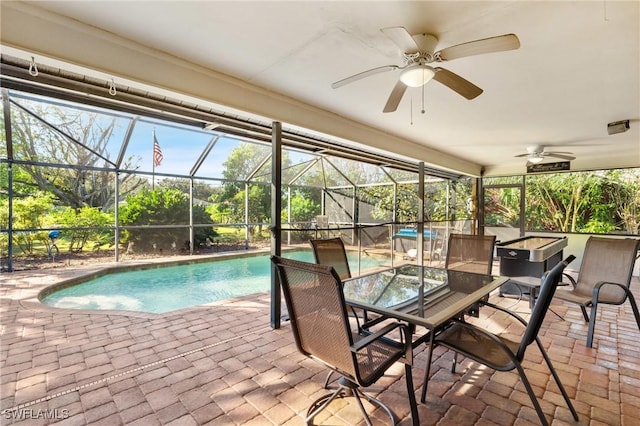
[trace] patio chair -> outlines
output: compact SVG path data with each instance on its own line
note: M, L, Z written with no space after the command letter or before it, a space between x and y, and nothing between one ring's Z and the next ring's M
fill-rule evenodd
M566 403L573 416L574 420L578 421L578 416L554 368L538 335L542 323L557 286L561 279L563 270L576 256L570 255L565 260L560 262L550 271L545 274L537 301L532 312L528 323L521 317L505 308L489 303L484 304L512 316L525 327L522 338L518 341L492 333L485 329L460 320L453 320L452 324L435 336L434 343L429 351L427 369L427 378L429 371L433 347L440 345L448 348L462 355L497 371L511 371L516 369L537 413L542 425L548 425L547 421L522 365L526 350L535 340L544 359L547 364ZM427 383L426 379L423 388L423 401L426 394ZM509 334L513 336L514 328L508 327Z
M448 247L446 255L445 268L460 271L490 275L492 271L494 250L496 241L495 235L480 235L458 234L453 233L449 235ZM479 314L479 304L469 308L466 313L477 318Z
M637 324L640 330L640 316L635 299L629 288L637 252L640 246L640 240L632 239L619 239L599 237L589 237L586 244L582 262L577 279L565 274L574 288L557 290L555 298L580 305L585 322L589 323L586 343L587 347L592 347L598 304L604 304L620 305L629 299ZM591 307L591 317L587 313L587 307Z
M313 250L315 260L317 264L332 266L338 274L341 280L348 279L352 277L344 244L340 237L325 239L313 239L309 240ZM351 307L351 311L358 322L358 328L362 327L355 308ZM362 310L362 314L364 323L369 323L369 317L367 311ZM374 325L380 321L376 321L368 325Z
M351 273L344 244L341 238L335 237L337 238L321 239L313 239L309 240L313 250L315 260L317 264L330 265L336 270L341 280L351 278Z
M495 235L476 235L451 233L449 236L445 261L445 268L458 271L490 275L492 270L494 249L496 240ZM479 318L480 305L480 301L459 314L462 319L464 314ZM452 371L457 361L457 356L455 353L452 362ZM421 402L424 402L426 397L426 386L422 394ZM428 368L425 372L424 382L427 383L429 371ZM489 300L487 295L482 302Z
M309 242L313 251L316 263L333 267L342 280L352 278L345 247L342 239L338 237L323 239L310 239ZM368 329L374 326L385 319L380 317L370 321L368 311L362 310L362 324L357 311L354 307L349 307L356 321L358 329L360 333L366 333L365 327ZM325 388L328 388L330 382L334 372L330 370L325 381Z
M395 362L400 361L405 363L405 376L410 406L414 424L418 424L416 404L411 373L412 355L412 330L408 325L395 322L385 326L375 333L362 335L351 330L340 278L334 268L330 266L308 263L272 256L271 260L278 273L286 303L297 348L302 354L321 363L341 376L336 390L317 399L310 407L307 413L306 423L310 424L315 416L326 407L337 397L354 396L367 424L371 424L369 417L361 402L362 397L384 410L395 425L395 418L390 409L377 399L363 392L360 388L369 386L378 381ZM401 339L393 339L387 335L398 329L401 334Z
M478 235L458 234L452 233L449 237L445 268L468 272L491 275L493 263L493 257L496 238L494 235Z

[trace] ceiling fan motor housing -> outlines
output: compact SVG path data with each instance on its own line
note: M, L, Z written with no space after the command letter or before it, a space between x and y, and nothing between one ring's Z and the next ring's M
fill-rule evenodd
M405 58L413 57L412 62L423 63L430 63L434 61L434 55L435 49L438 43L438 39L433 35L424 33L426 34L421 34L413 35L412 37L415 41L418 48L417 52L405 52ZM414 55L417 53L417 56Z

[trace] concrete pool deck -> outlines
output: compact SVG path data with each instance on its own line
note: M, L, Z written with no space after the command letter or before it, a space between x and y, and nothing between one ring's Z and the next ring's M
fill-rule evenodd
M35 299L41 289L56 282L93 271L97 266L19 272L0 275L0 424L46 424L81 425L85 424L188 425L301 425L308 405L322 393L326 369L298 354L287 321L276 331L269 327L269 295L260 294L162 314L85 311L49 308ZM620 307L604 306L600 307L593 349L584 346L587 327L578 308L558 301L551 306L566 322L549 312L541 331L542 338L580 416L580 425L636 425L640 418L640 335L628 303ZM426 404L419 404L422 425L513 425L538 424L538 420L515 373L494 373L464 359L457 375L450 372L451 353L438 347ZM574 424L555 387L535 347L527 351L527 371L550 422L556 425ZM396 365L378 384L368 390L390 406L405 425L411 423L401 365ZM331 415L317 418L325 424L361 424L358 409L348 401L340 400L332 404ZM506 323L504 316L484 308L478 321L492 329ZM417 391L422 385L425 355L422 346L415 351L414 378ZM492 301L526 314L528 302L492 295ZM374 423L383 425L384 413L374 412ZM631 287L639 298L640 283L635 276Z

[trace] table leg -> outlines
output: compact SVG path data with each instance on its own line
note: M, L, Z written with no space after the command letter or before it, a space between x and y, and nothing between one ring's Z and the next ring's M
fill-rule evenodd
M430 372L431 363L434 341L434 336L435 334L432 329L429 333L429 337L428 352L427 360L425 368L425 373L422 391L421 396L421 400L420 398L421 403L425 403Z
M537 291L537 287L535 287L531 286L529 292L529 301L530 309L532 312L535 304Z
M414 388L412 377L412 365L405 364L405 377L407 381L407 387L410 406L412 422L413 426L419 426L420 424L415 394L413 390Z

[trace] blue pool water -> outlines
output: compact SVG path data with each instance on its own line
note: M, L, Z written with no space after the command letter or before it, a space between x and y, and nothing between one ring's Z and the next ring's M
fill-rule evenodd
M41 302L54 307L76 309L121 310L155 313L163 313L192 306L196 306L251 294L270 291L270 266L269 255L262 255L201 263L113 273L73 286L59 290L43 298ZM382 265L387 259L367 256L363 256L361 260L361 270ZM286 252L287 258L312 262L314 257L310 251ZM351 271L357 271L357 255L349 256Z

